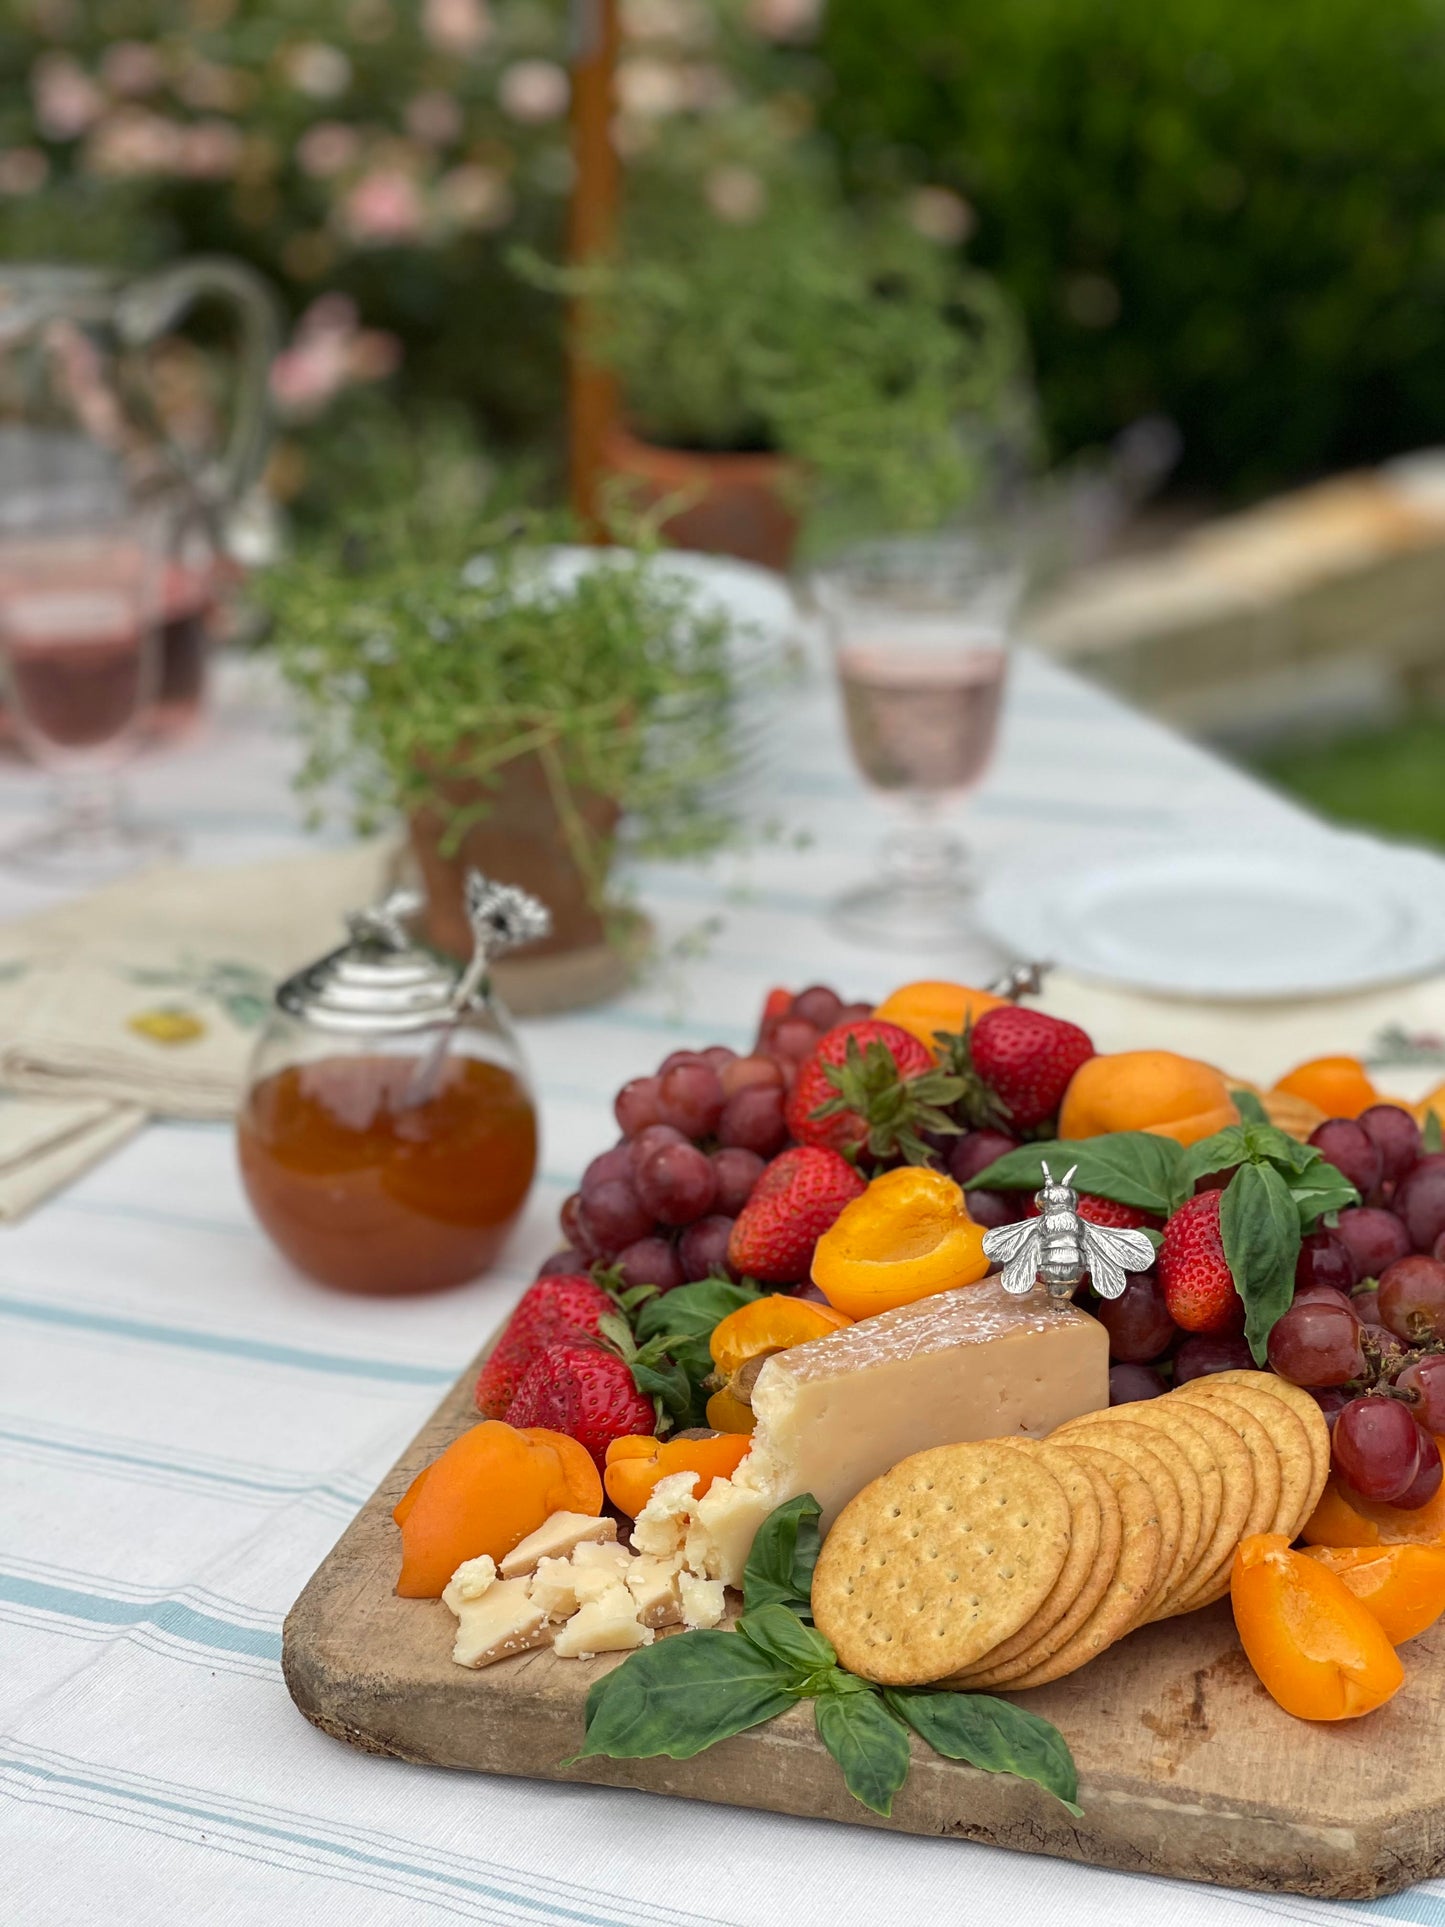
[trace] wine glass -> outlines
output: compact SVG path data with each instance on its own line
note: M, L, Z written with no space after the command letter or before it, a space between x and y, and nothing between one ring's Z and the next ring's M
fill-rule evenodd
M0 848L0 862L52 881L86 888L175 851L175 839L158 827L136 823L124 808L118 773L135 756L158 681L161 602L166 560L159 522L136 515L69 521L48 530L34 525L0 531L0 646L9 715L30 760L52 778L53 808L48 821Z
M945 825L946 812L978 785L992 757L1016 615L1025 583L1022 562L1000 535L962 531L928 536L883 538L860 545L817 574L814 591L832 648L853 759L873 790L899 807L900 821L883 845L881 873L834 902L831 920L843 933L876 945L916 948L974 935L971 908L973 880L962 842Z

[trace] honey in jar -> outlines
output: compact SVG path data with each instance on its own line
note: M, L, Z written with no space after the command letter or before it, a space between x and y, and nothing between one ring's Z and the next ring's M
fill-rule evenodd
M258 1047L237 1128L242 1181L257 1218L279 1249L307 1276L342 1289L373 1294L424 1293L479 1276L495 1258L527 1198L537 1163L537 1121L521 1053L504 1013L490 995L484 969L460 973L409 943L396 901L353 920L351 943L291 979L277 992L277 1010Z

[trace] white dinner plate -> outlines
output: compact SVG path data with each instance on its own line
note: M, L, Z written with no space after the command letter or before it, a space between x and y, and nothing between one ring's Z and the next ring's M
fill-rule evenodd
M1404 981L1445 965L1445 861L1425 852L1324 832L1251 850L1192 844L1103 858L1051 851L1038 862L997 874L980 895L980 918L996 939L1021 956L1050 961L1082 976L1160 994L1236 1000L1339 994Z

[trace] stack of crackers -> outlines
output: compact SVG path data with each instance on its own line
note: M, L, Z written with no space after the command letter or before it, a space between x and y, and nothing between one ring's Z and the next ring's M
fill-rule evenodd
M1293 1540L1318 1503L1330 1468L1330 1438L1321 1410L1309 1393L1266 1371L1231 1371L1200 1378L1155 1399L1118 1406L1073 1420L1045 1440L1001 1439L936 1448L905 1459L854 1497L832 1527L817 1563L812 1594L814 1618L847 1669L883 1684L949 1683L977 1689L1033 1687L1070 1674L1139 1625L1207 1606L1228 1591L1235 1549L1250 1534L1273 1531Z

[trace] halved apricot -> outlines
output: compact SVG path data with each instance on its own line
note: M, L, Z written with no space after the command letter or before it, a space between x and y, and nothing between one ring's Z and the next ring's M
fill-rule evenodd
M1396 1544L1445 1545L1445 1484L1423 1507L1408 1509L1367 1501L1332 1476L1300 1536L1309 1544L1336 1547L1362 1547ZM1445 1460L1445 1438L1434 1441Z
M1376 1709L1397 1692L1404 1678L1400 1662L1381 1624L1338 1575L1304 1553L1293 1551L1283 1534L1256 1534L1244 1539L1236 1553L1230 1582L1234 1616L1244 1650L1262 1684L1284 1710L1301 1719L1329 1721L1358 1717Z
M1401 1545L1371 1547L1310 1547L1306 1555L1337 1575L1378 1621L1393 1645L1397 1647L1430 1628L1445 1610L1445 1546Z
M962 1189L950 1178L927 1168L906 1166L875 1177L864 1193L850 1202L815 1246L811 1277L833 1306L858 1320L942 1291L978 1282L991 1266L983 1250L983 1229L969 1217Z

